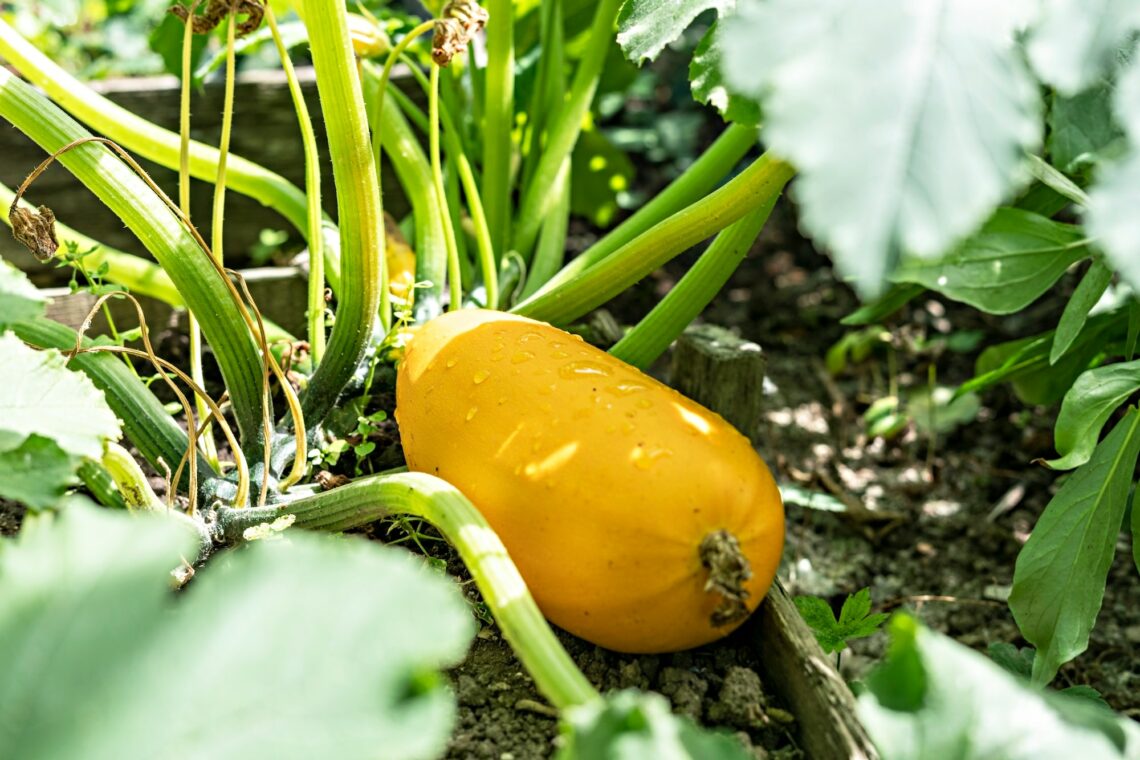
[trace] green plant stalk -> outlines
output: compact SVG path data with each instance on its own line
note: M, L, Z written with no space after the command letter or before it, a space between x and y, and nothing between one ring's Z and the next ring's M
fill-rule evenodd
M78 477L99 504L112 509L126 509L127 507L111 476L103 466L96 461L88 459L83 461L77 471Z
M64 225L57 222L56 227L57 236L61 243L74 243L80 251L98 248L85 259L97 266L107 265L106 279L117 284L127 287L130 291L157 299L174 307L184 307L183 299L166 273L154 263L141 258L103 245ZM15 192L0 183L0 221L9 226L8 210ZM31 208L30 204L22 203L23 207Z
M441 102L439 114L444 127L443 134L449 156L454 160L468 205L468 209L474 229L477 252L488 304L499 304L498 272L490 230L482 202L479 183L461 140L461 135L446 103ZM392 93L409 119L417 122L416 111L423 117L423 130L428 132L428 120L410 100L395 88ZM409 69L424 89L425 95L430 93L431 85L417 67L409 64Z
M290 513L296 516L295 526L314 530L341 531L364 525L386 516L401 514L419 517L433 524L458 551L503 633L545 697L561 710L599 700L600 696L574 664L543 617L501 541L470 501L446 481L426 474L406 472L362 478L340 488L264 510L224 510L218 514L222 536L229 541L239 540L244 529Z
M123 423L124 432L145 459L160 473L168 466L172 472L184 455L188 446L188 437L146 385L113 355L105 353L81 353L70 359L69 365L85 373L104 394L110 408ZM19 338L34 346L69 351L76 346L76 332L44 317L13 324L10 328ZM202 458L198 458L199 484L204 485L218 476ZM178 486L185 487L190 483L187 472ZM84 346L94 345L90 340L84 340Z
M523 143L523 164L520 183L521 193L525 195L532 182L537 163L542 154L542 145L548 117L555 113L561 101L565 87L562 6L561 0L549 0L540 5L540 42L542 53L538 63L537 84L533 90L527 117L528 122Z
M461 292L469 292L472 287L473 272L469 254L467 237L465 233L462 216L462 205L460 195L460 184L455 160L449 160L444 166L444 182L450 227L454 232L454 238L458 253L458 263L461 274Z
M298 119L305 159L305 188L309 229L320 229L323 219L321 193L320 158L316 138L311 119L293 64L283 41L275 15L270 5L265 5L265 12L267 21L280 58ZM319 363L324 354L326 345L325 322L325 285L323 236L318 234L311 237L308 246L307 336L314 363Z
M0 19L0 56L70 113L96 131L135 153L169 169L177 170L179 163L180 138L177 134L152 124L100 95L66 72L25 40L7 23ZM311 243L311 228L308 221L304 193L281 176L248 160L233 156L230 163L229 184L234 190L257 200L281 214ZM190 151L190 173L199 180L214 181L219 152L210 146L194 141Z
M556 200L549 191L565 159L571 154L594 96L607 52L614 39L616 18L623 0L599 0L589 35L589 41L574 77L568 97L552 120L542 155L535 169L533 178L521 202L512 247L528 261L540 228Z
M696 203L657 224L575 278L554 288L542 291L514 307L511 311L543 321L559 324L567 323L609 300L678 254L718 232L779 195L795 172L790 165L765 153L731 181Z
M214 351L233 404L234 413L244 442L260 445L262 409L260 356L231 283L224 279L183 224L135 172L103 145L87 144L63 154L59 160L127 225L165 270L189 307L197 316ZM79 139L90 137L89 133L31 87L4 69L0 69L0 117L7 120L52 154Z
M449 295L448 311L453 311L462 307L462 287L459 254L442 174L440 147L439 84L439 66L433 62L431 66L431 74L429 94L429 152L436 199L442 212L444 227L444 241L446 246Z
M645 205L568 264L544 286L541 292L563 284L614 252L668 217L678 212L708 194L715 186L757 142L757 128L733 123L718 138L688 169Z
M137 509L149 511L163 511L165 506L152 489L146 476L129 452L120 445L108 442L105 446L101 464L114 481L128 509Z
M418 282L430 282L428 286L416 289L414 312L417 322L424 322L442 312L441 301L446 265L446 247L442 214L434 200L435 195L434 184L428 159L394 98L378 99L378 85L380 77L376 66L365 62L364 69L373 134L377 136L376 154L382 149L386 153L411 204L415 221L415 235L414 248L417 265L416 277Z
M303 402L303 413L309 427L320 424L357 368L369 345L381 299L381 282L385 272L384 237L379 184L371 150L366 111L343 3L338 0L304 0L304 9L328 139L336 188L341 241L340 249L341 285L336 319L329 338L326 355L312 377ZM381 315L384 329L388 329L388 314Z
M487 62L485 74L482 171L483 175L482 197L496 255L501 260L511 239L511 180L512 134L514 126L514 0L489 0L486 4L489 17L486 28Z
M567 158L550 192L556 195L557 202L541 229L533 261L528 273L521 297L525 299L534 293L557 272L563 262L571 202L570 187L570 159Z
M766 222L777 200L776 196L721 231L696 263L661 301L632 329L609 350L611 354L627 363L644 370L648 368L704 309L710 303L742 261Z

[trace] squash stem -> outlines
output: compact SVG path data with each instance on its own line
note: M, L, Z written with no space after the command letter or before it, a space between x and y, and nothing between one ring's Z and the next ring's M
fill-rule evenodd
M448 311L454 311L462 307L462 287L459 256L455 230L453 225L442 174L440 144L439 88L439 76L440 66L433 62L430 71L429 106L429 149L432 175L435 188L436 200L442 212L444 234L447 256L447 272L449 288L449 300Z
M483 198L494 250L500 261L504 256L511 237L511 172L514 119L514 3L510 0L489 0L486 5L489 16L486 26L487 59L484 96L483 161Z
M454 487L439 478L422 473L405 472L362 478L340 488L275 507L240 510L225 508L218 513L218 526L223 540L238 540L246 528L292 513L297 527L341 532L385 517L400 514L419 517L434 525L459 553L475 581L502 632L546 698L560 710L594 702L601 697L576 666L543 617L501 541L470 501Z

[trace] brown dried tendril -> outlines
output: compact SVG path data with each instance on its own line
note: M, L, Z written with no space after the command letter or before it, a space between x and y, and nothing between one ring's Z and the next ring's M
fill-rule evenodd
M451 0L444 7L435 25L432 43L432 57L434 62L441 67L449 64L452 58L465 52L467 47L474 35L481 31L489 19L488 12L473 0Z
M58 250L59 246L55 228L55 216L51 209L41 205L37 211L19 207L15 202L8 212L14 237L32 252L36 259L42 262L50 260Z
M243 37L258 29L262 23L265 11L262 0L209 0L202 15L193 14L198 2L188 9L179 2L168 10L185 23L191 22L193 34L209 34L229 15L245 15L247 19L236 26L235 33L237 37Z

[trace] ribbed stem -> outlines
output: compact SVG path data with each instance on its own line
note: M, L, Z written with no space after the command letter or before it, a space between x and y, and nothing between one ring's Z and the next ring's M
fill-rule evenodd
M675 256L723 229L757 208L765 206L778 196L794 172L788 163L764 154L734 179L696 203L662 221L575 278L557 287L542 291L515 307L510 311L559 325L575 319L609 300Z
M570 155L581 131L583 121L592 101L607 53L613 41L617 15L623 0L599 0L586 49L580 62L567 99L553 119L533 180L528 187L520 207L512 247L528 260L541 226L547 218L557 199L548 191L553 185L565 159Z
M631 216L570 262L543 287L542 291L549 290L568 281L628 243L655 225L705 196L757 142L757 128L733 123L720 136L695 162L661 192Z
M434 525L457 550L481 592L498 625L544 696L560 710L598 700L599 694L576 667L547 624L501 541L470 501L446 481L421 473L399 473L359 479L341 488L266 510L223 510L218 517L224 539L237 540L245 528L288 514L296 515L296 526L311 529L340 531L364 525L388 515L403 514L422 518Z
M227 387L244 444L260 447L262 410L261 360L232 285L224 279L180 220L137 174L102 144L84 144L63 154L58 160L108 206L140 240L170 276L189 308L196 314L215 353ZM90 134L45 98L5 69L0 68L0 118L6 119L49 152L55 152L83 138L90 138Z
M542 227L531 266L528 272L522 297L526 298L538 291L559 269L565 256L565 244L569 219L571 194L570 181L570 159L567 157L550 193L556 197L556 202Z
M446 246L449 293L448 311L460 309L462 302L462 288L459 255L456 239L456 231L453 225L443 178L440 145L439 80L440 67L433 62L431 66L431 75L429 91L429 154L436 199L440 207L444 225L444 241Z
M710 303L742 261L766 222L777 200L775 195L770 201L721 231L696 263L655 307L609 351L612 355L638 368L647 369L704 309Z
M384 263L384 238L379 185L372 153L365 108L343 2L336 0L305 0L303 4L326 129L336 188L341 241L340 250L341 284L336 317L325 356L312 378L302 406L308 426L320 425L358 366L371 340L379 306Z

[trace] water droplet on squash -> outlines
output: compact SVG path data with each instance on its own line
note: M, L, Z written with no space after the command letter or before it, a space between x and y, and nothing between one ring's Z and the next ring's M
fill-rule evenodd
M473 381L476 385L480 384L486 380L490 375L490 371L484 369L476 372L473 377Z
M643 409L647 409L652 408L653 404L651 400L644 398L637 400L636 404L639 408Z
M512 364L520 364L534 358L534 353L527 351L520 351L511 356L511 360Z
M626 434L630 434L634 432L636 428L633 422L625 421L622 426L622 431Z
M662 448L648 448L641 446L634 448L633 457L634 464L638 469L647 470L660 460L673 454L670 450Z
M478 407L472 406L468 411L466 415L466 421L471 421L476 415L478 411Z
M610 374L610 370L600 363L586 360L571 361L560 368L559 373L564 378L569 379L607 376Z
M454 358L449 358L446 362L445 366L449 369L453 367L457 364L457 360Z
M566 358L570 355L565 351L557 350L552 353L553 358L560 359Z
M544 396L548 396L552 395L556 387L555 383L549 385L545 385L539 388L538 393Z
M536 332L528 332L523 334L519 338L519 343L526 343L531 341L537 339L541 338L540 334Z
M503 396L504 397L500 397L497 401L497 405L503 405L507 403L508 399L507 397Z
M606 387L606 391L611 394L617 396L625 396L640 392L647 390L646 386L635 383L618 383L618 384Z

